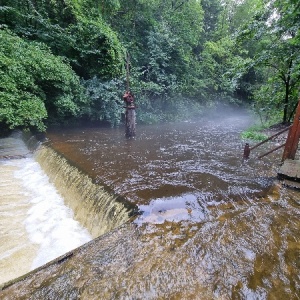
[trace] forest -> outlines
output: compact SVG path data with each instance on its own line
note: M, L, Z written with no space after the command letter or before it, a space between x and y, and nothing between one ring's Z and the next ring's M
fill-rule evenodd
M220 103L234 105L246 105L256 113L262 123L289 122L293 116L299 96L300 76L300 0L85 0L0 0L0 128L5 129L21 128L43 131L50 126L105 122L113 127L121 123L124 109L122 96L126 89L126 57L130 60L130 89L134 93L138 109L137 122L149 124L178 120L199 115L208 107L212 107Z

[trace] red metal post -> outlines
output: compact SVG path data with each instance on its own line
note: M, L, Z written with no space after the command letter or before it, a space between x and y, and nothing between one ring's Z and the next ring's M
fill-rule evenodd
M300 100L299 100L294 119L293 124L289 131L287 140L285 146L284 152L282 157L282 161L286 160L287 159L295 159L295 155L297 150L300 136L300 120L299 122L300 116Z
M250 148L249 143L246 143L244 148L243 159L249 159L250 152Z

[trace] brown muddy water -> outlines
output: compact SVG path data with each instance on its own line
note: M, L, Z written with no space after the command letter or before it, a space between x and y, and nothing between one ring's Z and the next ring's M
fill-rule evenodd
M240 138L240 132L254 122L245 112L235 113L229 112L224 114L196 121L150 126L138 126L136 139L125 139L123 129L97 128L72 129L48 132L46 143L91 177L98 184L105 185L129 202L138 206L140 213L133 221L125 224L97 239L77 252L70 258L39 270L24 280L7 287L0 294L5 299L98 299L300 299L300 244L299 240L300 220L300 195L298 191L285 188L276 179L276 173L280 163L280 151L260 160L253 158L275 146L276 141L261 148L246 162L242 161L244 141Z
M177 216L178 220L187 219L198 221L203 219L207 206L216 204L240 201L249 202L255 195L263 195L273 184L275 164L280 162L276 154L260 161L253 159L246 163L242 163L242 158L244 143L240 137L241 131L251 124L251 118L246 115L234 115L204 120L152 126L139 126L137 138L133 139L124 139L123 129L95 128L62 130L47 133L48 144L88 174L97 182L104 183L129 201L145 209L158 209L162 211L178 209L184 211L191 211L191 214ZM172 203L169 208L168 203Z
M30 271L63 254L68 251L77 247L89 241L92 237L86 229L74 220L72 210L64 204L64 200L50 182L48 177L34 158L33 154L29 151L21 137L21 132L16 132L9 137L0 139L0 285Z

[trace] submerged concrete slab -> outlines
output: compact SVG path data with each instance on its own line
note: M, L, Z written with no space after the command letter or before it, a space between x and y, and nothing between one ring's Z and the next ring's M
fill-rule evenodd
M278 176L282 179L287 178L297 181L300 181L300 160L293 160L287 159L287 161L286 159L278 172Z
M94 295L102 294L103 290L103 281L109 280L110 276L116 276L113 271L110 271L109 265L111 261L110 255L115 251L116 255L115 257L119 265L118 272L120 272L132 263L134 255L137 253L131 249L138 249L138 247L132 247L136 239L136 233L132 228L127 224L106 235L100 237L78 248L63 255L41 267L27 274L0 286L0 299L78 299L80 294L83 299L92 299ZM104 255L109 246L110 252L106 255ZM130 243L130 252L127 248ZM118 240L118 245L114 244Z
M276 194L266 198L258 200L250 206L242 203L231 208L215 207L216 217L210 221L201 223L192 223L182 222L178 223L166 222L162 224L145 224L141 226L127 223L104 235L28 274L3 286L0 290L0 299L8 300L15 299L21 300L84 299L199 299L203 300L220 299L296 299L300 296L299 291L294 283L299 281L299 272L300 268L298 256L300 245L296 237L300 231L299 208L292 193L290 201L281 202L276 200ZM281 258L277 259L279 250Z

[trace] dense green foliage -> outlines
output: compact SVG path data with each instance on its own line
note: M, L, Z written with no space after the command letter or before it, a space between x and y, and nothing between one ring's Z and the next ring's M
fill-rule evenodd
M268 128L269 123L268 125L255 125L250 127L246 130L241 133L241 138L245 140L249 140L262 141L266 140L268 137L266 134L262 133L263 130L267 128Z
M300 60L300 5L298 1L292 0L278 0L274 1L266 1L264 6L258 5L254 16L242 29L239 34L239 40L243 43L246 48L250 49L252 62L248 65L256 80L249 85L249 89L254 100L253 105L254 109L260 117L262 122L264 122L277 115L278 119L285 123L290 121L295 110L299 95L300 81L300 70L299 66ZM260 3L260 1L251 1L253 2Z
M108 121L112 126L117 125L120 123L122 111L123 111L122 95L119 91L121 90L122 84L120 80L112 80L105 82L100 82L95 76L94 78L87 80L83 83L86 93L86 97L88 100L88 105L85 106L83 114L85 116L92 121Z
M47 116L47 112L53 117L67 118L69 116L76 116L79 111L78 102L81 98L81 93L79 79L67 63L61 58L52 54L46 46L38 43L30 43L16 36L9 31L5 30L0 30L0 91L0 122L4 123L11 128L22 126L26 128L35 127L40 130L44 130L45 128L43 121Z
M63 123L79 118L92 121L108 121L112 126L120 124L123 112L122 95L126 88L126 75L125 70L126 52L130 57L130 88L134 92L138 106L138 121L150 123L181 118L201 112L201 107L210 106L217 102L250 103L263 122L272 119L287 122L292 116L299 94L300 80L300 39L299 35L300 21L300 6L297 0L144 0L121 1L117 0L1 0L0 5L0 123L7 127L34 127L42 131L48 123Z

